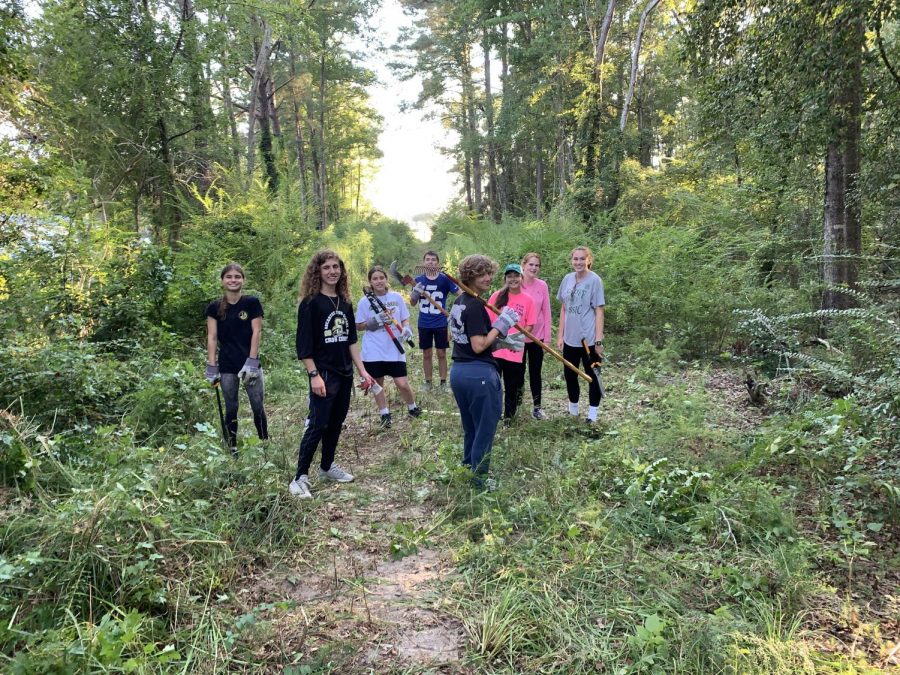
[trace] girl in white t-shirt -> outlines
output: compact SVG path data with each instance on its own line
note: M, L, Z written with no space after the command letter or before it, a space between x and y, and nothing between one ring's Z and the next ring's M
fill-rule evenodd
M415 402L413 392L408 382L405 354L400 351L384 326L388 325L399 343L412 338L409 317L409 311L403 298L399 293L389 290L387 274L381 266L373 266L367 274L371 289L388 311L382 313L372 306L365 295L358 301L355 319L358 331L364 331L361 356L367 371L382 388L385 376L390 376L399 390L401 397L407 405L409 416L418 417L423 413ZM380 428L390 428L392 421L384 390L374 395L381 418ZM401 324L402 329L397 328L391 319L395 319Z

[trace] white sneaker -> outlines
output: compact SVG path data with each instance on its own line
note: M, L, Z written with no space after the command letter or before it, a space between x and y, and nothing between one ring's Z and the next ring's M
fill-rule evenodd
M537 420L544 420L548 419L546 414L541 407L534 407L532 413L532 417Z
M348 483L354 481L354 476L344 470L336 464L332 464L331 468L327 472L319 468L319 478L325 480L329 480L341 483Z
M428 393L432 391L433 389L433 385L430 381L425 381L420 391L424 393Z
M289 486L290 495L291 494L301 499L308 499L312 498L308 476L304 474L292 481Z

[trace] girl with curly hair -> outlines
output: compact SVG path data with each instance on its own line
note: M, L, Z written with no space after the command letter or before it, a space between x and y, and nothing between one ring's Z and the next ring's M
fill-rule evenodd
M469 255L460 262L458 273L462 283L477 295L462 294L456 299L450 313L449 325L453 346L450 385L459 409L464 433L463 464L473 470L475 486L494 489L494 481L488 478L489 460L496 428L502 412L502 394L498 367L492 353L493 349L504 348L521 351L523 347L523 334L508 335L510 330L519 320L518 314L509 306L504 307L493 323L480 297L489 289L498 264L484 255Z
M367 372L361 359L349 290L347 271L343 262L334 251L324 250L312 255L301 284L296 341L297 356L305 365L310 381L310 406L308 423L299 447L297 474L289 486L291 494L305 500L312 497L308 475L314 454L320 442L322 446L318 478L344 483L352 481L355 477L333 462L343 423L349 409L353 383L353 365L357 368L367 389L374 381Z

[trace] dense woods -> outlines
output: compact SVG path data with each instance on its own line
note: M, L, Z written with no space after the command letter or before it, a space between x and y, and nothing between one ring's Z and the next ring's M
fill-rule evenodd
M0 310L0 656L3 672L428 672L586 672L865 673L897 668L900 399L900 6L895 0L399 0L407 21L394 44L374 29L382 4L371 0L163 0L7 0L0 8ZM592 246L607 293L608 394L598 427L578 430L560 418L509 428L498 449L499 493L474 496L458 475L453 404L429 398L425 420L378 438L359 395L347 452L381 483L300 507L285 492L302 427L308 383L293 346L299 280L312 252L328 245L347 261L355 303L370 265L395 261L410 272L427 248L440 251L450 270L468 253L485 253L503 264L539 250L553 296L576 243ZM247 289L266 304L263 347L274 439L230 458L217 439L214 399L203 379L205 305L220 294L219 269L234 259L248 270ZM432 218L430 242L417 241L406 223L379 214L364 195L379 166L381 119L370 97L378 53L396 77L418 83L417 98L401 103L444 124L458 197ZM441 556L453 570L428 611L458 632L455 656L436 663L403 653L395 614L379 615L361 560L409 559L417 553ZM307 596L289 591L308 573L329 591ZM545 363L552 398L562 406L563 379ZM390 646L379 658L366 651L369 643ZM322 604L347 594L350 608Z

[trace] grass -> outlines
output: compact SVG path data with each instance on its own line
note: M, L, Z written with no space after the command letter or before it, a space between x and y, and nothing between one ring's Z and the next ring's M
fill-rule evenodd
M0 546L2 669L7 672L396 672L689 673L864 673L887 667L897 627L890 598L865 595L864 582L880 572L883 586L891 584L894 541L882 530L882 551L854 542L850 530L840 537L816 527L826 516L807 501L821 486L801 473L773 471L772 456L760 454L774 420L743 403L736 373L644 360L608 369L609 398L593 428L561 416L540 424L521 415L512 428L498 432L491 465L501 487L492 493L474 491L460 466L459 421L448 398L425 398L426 419L399 422L391 432L378 432L372 401L358 396L337 459L359 475L356 484L319 488L314 501L300 504L286 494L302 426L304 392L290 376L270 381L271 444L249 440L237 461L221 450L213 421L198 424L193 433L148 446L121 427L111 426L46 438L20 418L5 416L2 432L6 449L22 454L18 479L0 493L4 518ZM454 655L438 666L405 650L403 640L438 626L456 641ZM545 409L563 411L563 382L548 364ZM854 586L831 560L850 561L857 568Z

